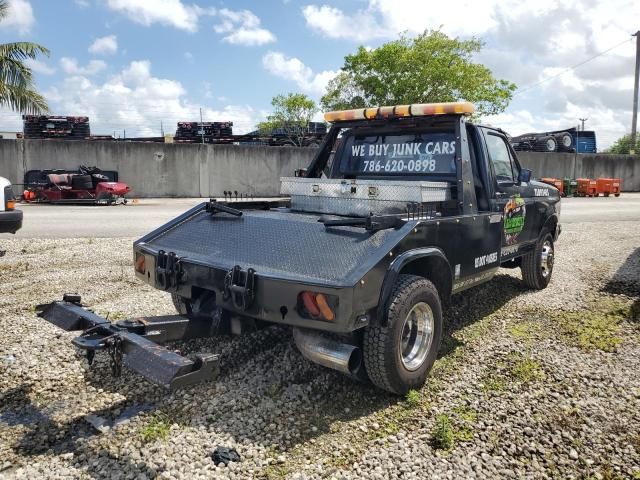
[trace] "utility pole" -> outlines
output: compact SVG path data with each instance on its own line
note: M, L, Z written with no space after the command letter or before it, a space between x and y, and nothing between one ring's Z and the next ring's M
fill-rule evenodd
M164 134L163 123L161 119L161 126L160 124L161 130L161 136L164 137Z
M203 123L202 108L200 108L200 127L202 144L204 144L204 130Z
M640 67L640 29L635 34L631 35L636 37L636 49L635 72L634 94L632 124L631 135L630 154L635 154L636 138L637 128L638 106L639 83Z
M581 130L584 131L585 129L584 125L585 123L588 119L589 118L580 118L578 119L582 124Z

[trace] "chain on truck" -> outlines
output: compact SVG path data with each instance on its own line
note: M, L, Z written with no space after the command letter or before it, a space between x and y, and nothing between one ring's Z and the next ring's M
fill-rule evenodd
M82 307L78 295L37 307L40 316L66 330L82 331L72 342L86 352L90 362L98 350L107 350L116 375L124 365L154 382L172 388L215 378L220 359L215 352L186 358L162 346L167 342L232 333L238 334L275 324L291 326L295 343L305 358L399 395L423 385L436 358L443 333L443 312L451 295L491 280L500 267L521 268L524 283L532 289L545 289L551 278L554 261L554 244L560 232L560 194L554 187L531 179L531 171L522 168L503 131L471 123L472 103L443 103L369 108L326 113L325 119L333 125L309 166L294 177L281 178L282 198L260 201L238 196L204 202L133 243L136 278L171 295L178 314L156 317L134 318L112 323Z

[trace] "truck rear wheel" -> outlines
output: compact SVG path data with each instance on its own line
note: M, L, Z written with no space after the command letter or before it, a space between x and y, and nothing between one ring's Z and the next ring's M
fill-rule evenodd
M380 388L396 394L404 394L411 389L421 388L438 354L442 333L442 310L439 294L434 284L425 278L413 275L400 275L393 290L387 313L387 323L383 326L370 326L365 329L363 343L365 367L369 377L373 384Z
M529 287L533 289L540 290L546 288L550 281L553 269L554 261L554 245L552 233L544 232L537 241L535 249L522 257L521 269L524 282Z

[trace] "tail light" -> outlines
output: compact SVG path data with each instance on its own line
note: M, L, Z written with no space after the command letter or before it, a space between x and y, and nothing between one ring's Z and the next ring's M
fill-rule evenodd
M146 271L146 259L144 255L140 253L136 252L135 265L135 271L139 273L144 274Z
M4 188L5 208L5 210L11 210L15 209L16 204L15 200L11 186L8 186Z
M318 319L327 321L331 321L335 320L335 315L334 311L337 304L337 298L320 293L307 291L299 293L299 311L302 316L307 316L313 319Z

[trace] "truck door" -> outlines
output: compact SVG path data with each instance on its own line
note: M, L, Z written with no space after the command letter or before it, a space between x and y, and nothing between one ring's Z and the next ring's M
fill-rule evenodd
M494 211L503 212L503 229L501 259L503 261L517 255L520 250L535 239L534 219L536 215L534 203L530 190L520 185L518 181L520 168L508 145L506 137L499 132L488 128L482 128L489 161L489 165L494 179L495 199Z

